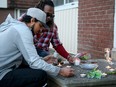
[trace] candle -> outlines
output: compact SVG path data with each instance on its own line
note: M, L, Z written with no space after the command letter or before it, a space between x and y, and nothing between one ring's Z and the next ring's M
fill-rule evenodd
M112 68L108 70L112 72L116 70Z
M62 66L60 62L58 65L60 68Z
M85 77L87 75L85 74L80 74L81 77Z
M70 68L72 67L68 65L66 67Z
M76 59L75 60L74 64L77 65L81 64L80 63L80 60Z
M102 77L106 77L108 75L106 73L102 73Z
M111 67L110 66L106 66L107 69L111 69Z
M58 53L55 51L53 55L55 58L58 58Z

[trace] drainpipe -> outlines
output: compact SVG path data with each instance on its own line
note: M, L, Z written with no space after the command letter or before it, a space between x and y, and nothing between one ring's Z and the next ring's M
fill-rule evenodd
M113 46L111 54L111 58L114 60L116 60L116 0L115 1L115 6L114 19L114 35Z

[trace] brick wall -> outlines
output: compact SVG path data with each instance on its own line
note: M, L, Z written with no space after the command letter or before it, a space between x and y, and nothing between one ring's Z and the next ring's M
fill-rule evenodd
M9 13L13 16L14 16L14 10L12 9L0 9L0 14L1 12L0 17L0 23L4 22L6 18Z
M4 9L5 8L0 8L0 13L3 13L1 14L0 15L0 23L2 23L6 18L9 13L13 16L14 16L14 9L18 8L19 9L26 9L30 7L34 7L35 5L36 4L37 4L39 0L8 0L8 8Z
M34 4L37 4L39 0L8 0L8 7L11 8L24 8L22 9L26 8L33 7L36 5Z
M113 36L114 14L114 1L116 0L79 0L79 19L78 24L79 22L78 27L78 50L81 51L87 51L91 53L93 58L104 58L104 51L103 53L104 48L108 47L112 49L113 45Z

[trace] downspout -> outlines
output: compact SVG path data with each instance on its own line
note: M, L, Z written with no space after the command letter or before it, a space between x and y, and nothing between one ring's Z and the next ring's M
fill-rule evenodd
M116 60L116 0L115 1L115 6L114 10L115 8L114 15L114 37L113 42L113 46L111 54L111 58L114 60Z

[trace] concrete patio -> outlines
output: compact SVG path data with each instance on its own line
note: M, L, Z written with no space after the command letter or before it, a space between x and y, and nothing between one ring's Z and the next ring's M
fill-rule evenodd
M90 79L86 77L83 78L81 77L80 76L81 73L86 73L90 70L87 70L83 69L78 66L71 65L73 69L74 67L75 71L75 76L73 77L66 78L61 76L53 77L54 76L49 76L49 80L48 83L49 87L116 87L116 75L107 75L106 77L99 79ZM105 61L107 60L101 59L96 60L98 61L98 62L99 67L97 68L103 72L108 72L108 69L106 69L106 66L112 66L110 67L115 68L116 66L116 61L115 64L111 65L110 65Z

